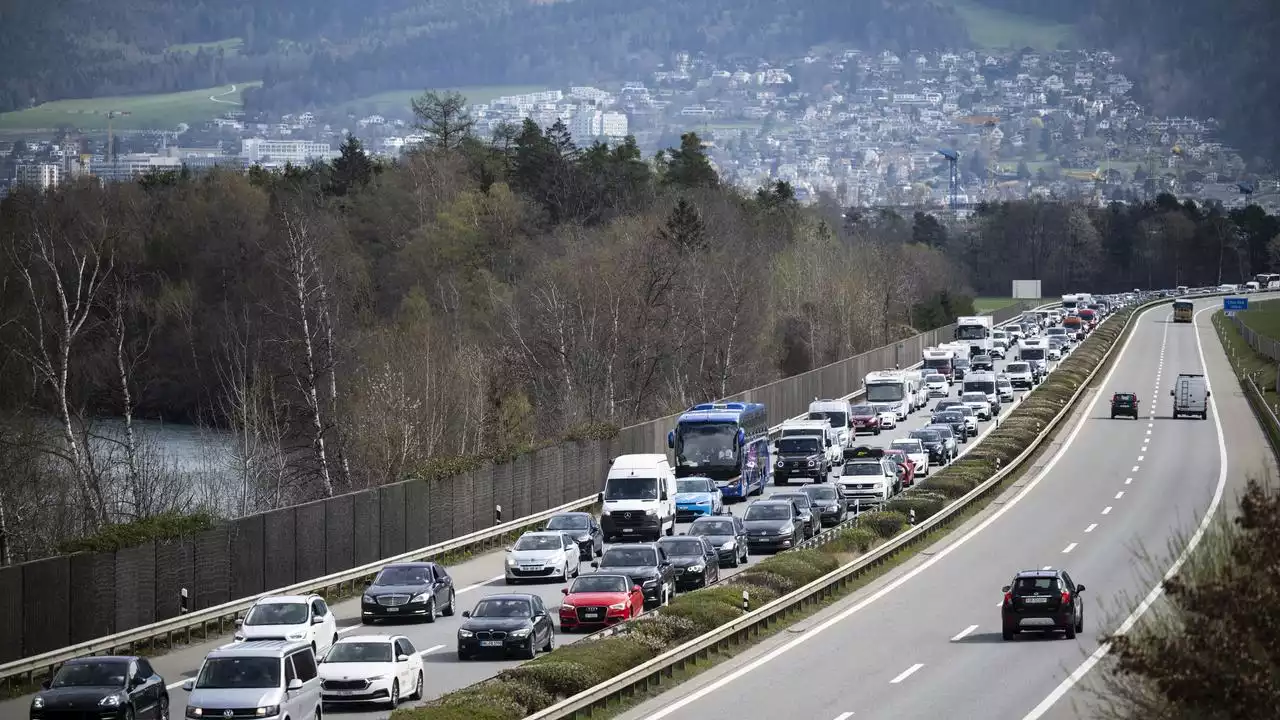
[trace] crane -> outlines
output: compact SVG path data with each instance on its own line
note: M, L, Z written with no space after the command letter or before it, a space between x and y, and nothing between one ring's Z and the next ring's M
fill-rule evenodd
M949 198L950 206L953 210L958 208L959 204L958 199L958 188L959 180L957 164L959 157L959 153L953 149L947 148L942 148L936 151L947 160L949 168Z
M108 121L108 137L107 156L109 161L114 161L115 157L114 144L114 137L113 120L119 117L131 115L131 111L123 110L109 110L104 112L97 110L97 114L105 115Z

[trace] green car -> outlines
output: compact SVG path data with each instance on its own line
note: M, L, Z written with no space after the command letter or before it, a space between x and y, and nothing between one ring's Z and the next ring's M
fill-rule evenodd
M1113 419L1119 416L1126 416L1137 420L1139 416L1139 401L1135 393L1116 393L1112 395L1110 417Z

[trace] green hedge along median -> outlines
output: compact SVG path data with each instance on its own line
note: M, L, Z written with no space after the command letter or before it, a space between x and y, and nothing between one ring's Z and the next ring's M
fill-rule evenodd
M1115 314L1095 330L1073 353L971 452L895 498L881 511L862 513L856 526L839 529L831 541L814 549L796 550L769 557L718 585L679 596L658 614L634 620L622 634L561 646L557 650L471 686L447 694L423 706L394 710L392 720L519 720L644 663L673 648L712 631L744 614L741 606L742 590L748 590L751 608L760 607L819 578L900 533L907 525L912 509L919 524L990 477L1022 453L1063 407L1091 371L1120 337L1131 309Z

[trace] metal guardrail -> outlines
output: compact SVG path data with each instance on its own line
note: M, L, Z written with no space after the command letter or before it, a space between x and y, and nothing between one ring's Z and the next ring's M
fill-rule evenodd
M45 672L70 659L113 651L147 641L163 639L171 644L176 636L183 635L190 639L192 629L199 628L206 635L213 624L219 633L225 632L227 623L262 598L276 595L307 594L331 588L342 588L372 576L389 563L419 561L482 544L522 528L540 523L556 513L583 509L598 503L598 496L593 495L532 515L516 519L437 544L336 573L268 591L146 625L0 665L0 682L9 682L16 678L30 680L37 674ZM865 393L861 389L840 399L853 399ZM770 427L770 435L778 432L783 424ZM903 369L914 369L922 366L921 361ZM996 327L1014 322L1017 318L1012 318ZM788 420L804 418L808 414L802 414Z
M636 690L642 692L660 683L661 679L723 647L737 645L754 637L793 610L821 602L842 590L866 571L884 563L904 548L922 541L936 528L950 521L975 501L999 487L1000 483L1024 463L1074 410L1076 404L1121 344L1117 341L1084 380L1062 409L1021 454L991 477L926 520L901 534L865 556L706 634L550 707L529 716L524 720L562 720L606 706L610 701ZM1171 302L1173 298L1161 298L1141 304L1130 314L1118 339L1124 337L1140 314L1159 304Z

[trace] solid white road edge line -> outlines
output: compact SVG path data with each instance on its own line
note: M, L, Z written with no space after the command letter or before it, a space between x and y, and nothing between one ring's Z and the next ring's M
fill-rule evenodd
M900 683L925 666L921 663L917 663L908 668L889 682L892 684L896 684Z
M1089 403L1065 441L1036 477L1027 482L1023 489L967 533L922 563L866 598L744 666L704 686L692 691L648 716L643 720L659 720L703 698L776 659L789 651L815 637L825 634L827 630L897 589L944 558L988 527L1015 506L1043 480L1066 454L1105 394L1098 391ZM1160 310L1158 305L1138 315L1126 340L1114 358L1112 366L1100 383L1105 388L1121 364L1134 338L1139 333L1141 323L1150 313Z
M1212 499L1199 525L1188 541L1187 545L1167 571L1160 583L1156 584L1116 631L1114 635L1126 635L1145 614L1163 593L1163 583L1176 575L1198 545L1212 523L1223 496L1228 473L1228 457L1224 433L1214 397L1210 394L1208 399L1215 425L1220 456L1220 471ZM1108 642L1100 646L1031 711L1024 716L1022 720L1036 720L1045 714L1060 699L1064 696L1100 661L1110 652L1112 645ZM1206 389L1211 390L1202 342L1199 335L1200 327L1196 321L1202 312L1220 309L1212 305L1197 312L1193 317L1193 327L1199 355L1205 377Z

